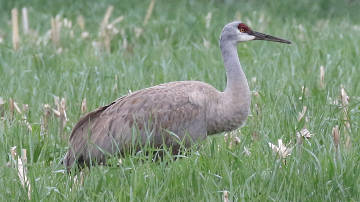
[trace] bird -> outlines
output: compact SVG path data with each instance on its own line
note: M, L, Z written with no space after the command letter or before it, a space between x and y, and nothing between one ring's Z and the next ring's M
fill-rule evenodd
M223 132L235 130L244 124L250 112L251 96L246 76L241 66L237 50L237 44L254 40L263 40L291 44L291 41L254 31L247 25L239 20L225 24L220 36L219 43L226 74L226 88L221 92L209 84L199 81L178 81L166 83L139 90L119 98L107 105L98 108L82 117L73 128L69 140L69 147L63 161L68 172L76 164L82 165L99 164L106 164L107 156L119 155L132 148L138 150L147 143L157 148L164 146L172 147L173 152L178 152L181 143L187 147L206 138L207 136Z

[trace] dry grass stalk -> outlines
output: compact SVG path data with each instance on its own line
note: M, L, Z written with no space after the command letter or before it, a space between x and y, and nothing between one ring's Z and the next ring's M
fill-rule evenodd
M103 44L107 53L110 53L111 51L111 37L110 39L109 35L105 35L104 39L104 43Z
M52 16L51 21L51 40L55 46L59 46L60 44L60 35L62 23L61 22L60 17L58 14L54 19Z
M23 114L22 118L24 123L29 131L32 132L32 128L30 124L27 120L27 118L25 114Z
M140 37L144 30L142 29L144 28L136 27L134 28L135 36L136 38Z
M115 74L114 79L115 79L114 84L112 91L114 92L117 91L118 87L117 82L118 84L118 76L116 75Z
M301 88L302 96L299 97L299 100L302 100L304 95L305 98L306 97L310 94L309 93L308 88L307 88L303 86Z
M345 129L345 146L348 150L351 146L351 138L349 134L350 131L351 133L351 126L349 118L349 112L348 108L349 102L349 97L346 92L346 91L342 85L341 90L341 98L343 110L344 121Z
M128 43L126 35L124 30L122 29L121 28L120 33L123 41L122 48L125 50L127 50L128 46Z
M100 37L103 37L105 33L105 30L108 24L110 18L114 8L112 5L108 7L104 16L103 20L100 25L99 34Z
M351 138L349 134L345 133L346 134L345 147L346 149L350 149L352 145L351 140Z
M41 128L40 135L43 136L47 134L48 123L48 119L50 115L51 111L51 108L49 104L44 104L43 109L43 115L41 121Z
M27 104L23 104L22 107L23 109L23 113L27 114L29 111L29 105Z
M298 146L302 145L304 140L303 141L303 137L299 134L298 133L300 132L297 132L296 135L296 143Z
M71 38L74 38L74 31L72 29L72 21L66 18L64 18L63 21L63 27L67 29L67 33L66 31L67 35Z
M324 66L321 65L320 68L320 86L323 90L325 87L325 81L324 83L325 71Z
M119 32L119 30L118 29L113 26L115 25L110 24L106 27L102 40L103 38L103 44L105 48L105 49L109 54L111 51L111 41L114 35L118 34Z
M224 190L226 191L223 191L223 202L229 202L229 195L228 191Z
M124 16L120 16L118 17L109 24L113 26L114 26L124 20Z
M260 116L261 114L261 110L258 104L256 102L255 104L255 108L256 116Z
M278 139L278 145L275 145L269 142L268 144L270 148L282 158L286 158L287 156L291 155L292 148L288 148L283 144L282 139Z
M102 22L100 25L99 34L100 40L102 41L101 44L109 54L111 51L111 43L112 37L120 32L115 26L116 24L121 22L124 18L123 16L120 16L110 23L109 22L112 12L114 8L113 6L109 6L106 12Z
M306 139L310 139L314 134L311 133L308 129L304 128L300 131L295 133L297 134L296 135L297 145L301 145L303 142L304 137Z
M210 26L212 17L212 13L210 12L209 11L205 18L205 27L208 29Z
M22 120L30 132L32 132L32 128L30 124L27 120L27 118L26 114L22 112L17 103L11 99L13 104L12 104L16 112L20 114L22 116ZM27 105L27 107L25 107L25 109L27 108L28 111L28 105L26 103L25 106Z
M122 164L123 163L121 158L119 158L117 164L117 166L121 166Z
M63 19L63 24L65 28L71 29L72 27L72 21L66 18Z
M144 26L147 25L148 22L152 14L155 3L155 0L151 0L151 1L147 10L146 16L145 16L143 24Z
M80 173L80 174L75 175L73 179L73 189L75 186L82 185L83 185L84 181L84 174L82 170ZM72 191L72 188L70 188L70 191ZM80 181L79 179L80 177Z
M51 110L55 116L59 118L61 114L59 113L61 112L55 109L51 108Z
M81 38L85 39L89 38L90 35L89 32L82 32L81 34Z
M12 38L13 48L14 50L18 50L20 45L19 27L18 22L18 11L15 7L11 12L12 18Z
M65 98L62 98L60 104L60 109L59 107L60 115L60 133L62 137L63 135L64 128L65 126L67 121L68 121L66 113L66 102Z
M234 147L232 146L239 144L241 141L239 137L230 132L231 133L227 133L224 135L224 139L227 144L228 142L228 145L230 149Z
M15 110L16 110L17 113L22 114L21 110L16 102L12 100L13 105Z
M299 112L298 119L297 118L298 122L299 122L303 119L307 111L307 106L303 106L303 108L301 112Z
M17 153L16 150L16 146L14 146L10 148L10 152L13 162L17 161L16 160Z
M299 132L297 132L297 135L307 139L310 139L313 135L308 129L304 128Z
M21 160L18 156L17 163L18 175L21 183L24 188L28 190L28 198L30 201L31 197L31 186L29 181L27 177L27 172L26 163L27 165L26 149L22 149L21 152Z
M210 47L210 42L204 38L203 39L203 46L207 49L211 48Z
M64 128L68 120L66 112L66 102L65 98L60 98L56 96L54 96L54 102L57 109L52 109L52 111L60 120L59 131L60 129L60 135L63 137Z
M341 87L341 98L343 107L347 107L349 103L349 96L347 94L345 89L343 88L345 87ZM347 114L347 108L343 110L346 112Z
M0 29L0 44L4 43L4 37L5 33Z
M77 18L77 23L82 31L86 30L85 29L85 20L83 16L81 15L80 14Z
M24 34L28 34L29 33L29 29L28 14L27 9L28 8L24 7L22 9L22 20L23 30Z
M251 83L255 84L257 80L257 78L256 77L252 77L251 79Z
M14 101L11 97L9 100L9 109L11 118L13 118L14 114L15 107L14 106Z
M3 107L5 103L5 102L1 96L0 99L0 117L3 117L4 115L4 111Z
M349 96L347 94L345 89L343 88L345 87L341 87L341 97L343 110L344 116L344 118L346 129L350 131L351 130L351 126L349 120L348 108L349 102Z
M81 111L83 114L87 112L87 102L85 97L82 101L81 106Z
M9 106L11 117L13 117L15 111L22 116L22 120L30 132L32 132L32 128L30 124L27 120L26 114L21 111L21 110L17 103L11 98L9 100ZM23 107L26 110L28 110L28 105L26 104L24 104Z
M336 127L333 127L332 131L334 146L336 151L338 151L340 143L340 134L338 125L334 126Z
M250 150L248 148L244 146L244 149L243 147L245 155L250 156L251 154Z

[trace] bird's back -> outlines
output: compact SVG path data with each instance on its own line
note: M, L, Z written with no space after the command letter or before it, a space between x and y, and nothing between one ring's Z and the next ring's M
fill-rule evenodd
M70 137L70 147L65 159L66 168L70 168L75 161L87 163L91 160L99 162L104 162L106 153L113 154L118 152L122 152L132 146L134 142L144 145L147 141L156 147L160 146L164 143L167 145L178 145L176 141L183 140L186 135L185 141L188 145L192 141L205 138L207 133L207 124L206 119L210 99L213 103L219 96L219 92L214 88L206 83L195 81L183 81L163 84L140 90L128 95L121 97L110 104L87 114L76 124Z

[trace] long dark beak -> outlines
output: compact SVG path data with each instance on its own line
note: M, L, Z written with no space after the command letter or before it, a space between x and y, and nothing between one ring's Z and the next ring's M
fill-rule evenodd
M254 40L262 40L278 42L283 43L291 44L291 42L287 40L275 37L270 35L265 34L258 32L252 31L247 34L251 35L256 37L255 38Z

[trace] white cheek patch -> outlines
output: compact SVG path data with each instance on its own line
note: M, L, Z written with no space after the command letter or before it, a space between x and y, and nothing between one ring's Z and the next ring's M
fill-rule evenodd
M243 33L237 36L239 36L239 41L248 41L256 39L254 38L256 37L248 34L243 34Z

